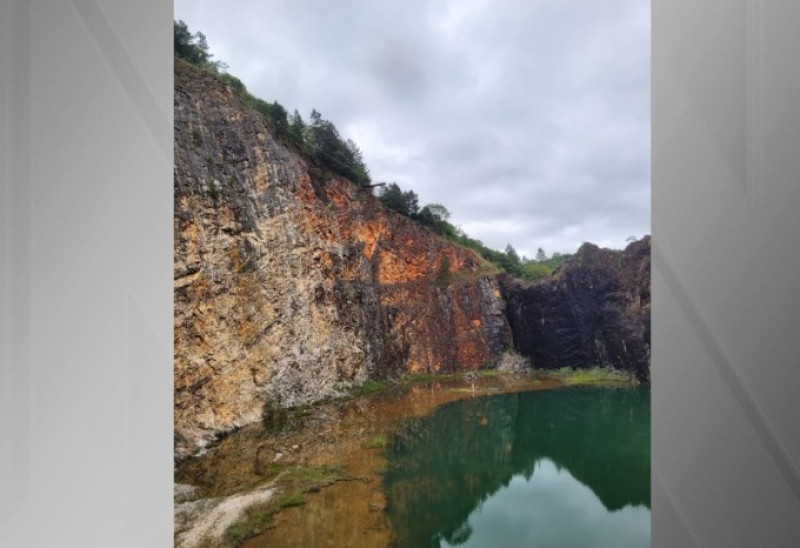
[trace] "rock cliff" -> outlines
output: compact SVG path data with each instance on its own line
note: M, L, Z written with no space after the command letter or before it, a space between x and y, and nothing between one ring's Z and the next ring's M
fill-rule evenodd
M447 243L428 230L395 213L387 212L369 192L319 169L275 139L259 115L247 107L230 88L211 75L176 61L174 108L174 243L175 457L185 456L224 432L260 419L265 407L305 404L335 395L370 378L387 378L415 372L447 372L487 367L510 345L510 330L504 316L494 269L472 251Z
M650 236L632 243L623 251L601 249L592 244L584 244L572 260L560 266L553 277L534 284L526 284L504 277L501 283L506 304L507 317L512 329L515 349L524 356L530 357L535 367L542 368L609 366L634 372L640 381L649 382L650 375Z

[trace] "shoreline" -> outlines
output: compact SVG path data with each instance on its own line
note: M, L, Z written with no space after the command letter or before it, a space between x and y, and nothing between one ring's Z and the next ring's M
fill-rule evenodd
M403 422L432 412L441 405L468 398L582 386L636 386L627 375L605 370L563 370L557 371L505 372L487 369L480 372L405 378L393 383L370 383L364 391L314 405L282 410L273 417L271 426L260 423L245 426L206 448L203 455L176 463L175 534L176 547L239 546L271 528L281 529L294 505L303 507L316 493L334 491L343 497L359 502L341 510L345 521L368 519L374 521L375 543L383 542L389 533L389 526L381 511L386 502L380 493L381 471L387 466L383 453L386 442ZM179 485L182 493L192 487L196 498L188 501L179 499ZM191 481L193 476L215 485L211 488L196 485ZM287 474L295 478L290 482L280 482Z

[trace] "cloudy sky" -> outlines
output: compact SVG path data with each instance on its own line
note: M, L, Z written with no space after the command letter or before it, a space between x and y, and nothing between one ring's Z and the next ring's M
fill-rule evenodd
M393 181L419 195L421 204L441 203L451 211L451 221L488 246L503 250L510 242L520 254L533 257L540 246L547 252L573 253L585 240L606 247L623 248L628 237L650 234L650 1L644 0L454 0L447 1L175 0L175 16L206 35L212 53L258 97L283 104L291 112L296 108L307 121L313 107L334 124L345 138L353 138L361 148L374 181Z

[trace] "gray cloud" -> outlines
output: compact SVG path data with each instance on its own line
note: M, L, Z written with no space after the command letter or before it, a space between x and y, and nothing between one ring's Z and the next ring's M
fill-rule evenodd
M361 146L374 179L393 181L420 194L421 203L439 202L451 209L453 222L488 245L502 250L508 242L530 258L539 246L550 252L573 252L584 240L619 249L628 236L650 233L650 8L648 0L546 0L491 2L487 0L379 2L267 1L175 0L175 17L206 34L212 50L260 98L279 101L290 111L297 108L306 118L313 107Z

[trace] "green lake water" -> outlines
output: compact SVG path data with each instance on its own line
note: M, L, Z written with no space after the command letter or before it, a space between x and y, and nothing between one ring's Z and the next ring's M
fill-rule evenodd
M559 378L542 375L495 375L469 382L459 377L412 384L383 393L317 404L300 412L289 413L277 424L253 424L227 436L204 455L182 461L176 469L176 482L199 487L201 496L217 502L270 485L300 470L341 469L343 480L295 494L301 504L283 504L292 491L277 491L274 514L263 529L245 540L241 548L443 548L455 546L496 548L551 547L644 548L650 546L650 390L621 384L566 386ZM175 533L209 519L191 512ZM221 538L221 546L233 545Z
M603 387L576 387L489 396L444 403L428 415L407 421L392 437L386 451L388 466L382 480L393 546L400 548L451 547L597 547L636 548L650 546L650 389Z

